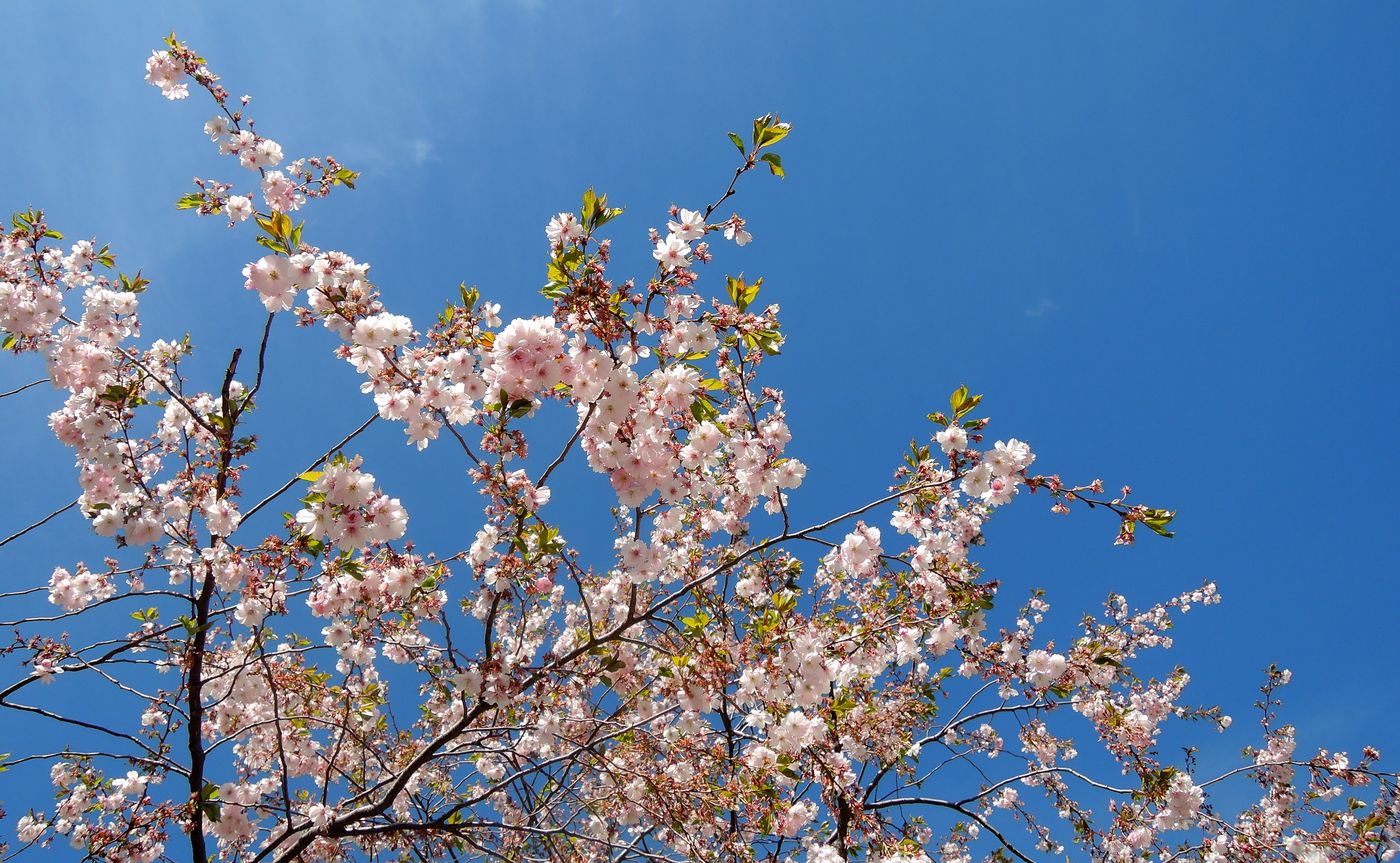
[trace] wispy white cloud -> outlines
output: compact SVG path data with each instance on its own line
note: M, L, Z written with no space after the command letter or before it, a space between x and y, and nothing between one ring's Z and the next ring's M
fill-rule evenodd
M432 157L433 145L432 141L424 138L415 138L411 143L411 148L413 161L416 166L422 166Z
M1056 310L1058 306L1052 298L1047 296L1041 298L1036 304L1027 307L1023 310L1025 315L1029 317L1036 318L1042 317Z
M347 146L342 147L337 156L357 170L369 168L385 171L407 168L420 168L433 159L435 147L431 139L424 137L395 139L366 139L353 141Z

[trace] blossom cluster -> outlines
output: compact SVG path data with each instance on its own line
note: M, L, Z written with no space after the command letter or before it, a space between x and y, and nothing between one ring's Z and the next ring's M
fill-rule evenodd
M324 537L343 550L350 551L402 538L407 528L408 516L398 498L391 498L375 487L375 476L359 470L360 459L334 462L315 475L303 509L296 513L295 520L302 533L315 538Z

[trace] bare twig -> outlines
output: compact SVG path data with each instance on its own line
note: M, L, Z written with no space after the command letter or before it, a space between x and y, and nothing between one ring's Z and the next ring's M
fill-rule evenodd
M74 500L50 513L37 521L9 536L0 541L0 548L9 543L42 526L52 519L78 504L78 498Z

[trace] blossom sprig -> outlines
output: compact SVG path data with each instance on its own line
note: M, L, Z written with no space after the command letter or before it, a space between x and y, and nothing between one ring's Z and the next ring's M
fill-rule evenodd
M260 189L269 217L299 209L310 198L325 198L334 186L343 185L353 189L359 175L329 156L297 159L284 166L284 151L279 143L254 131L255 122L246 112L247 96L235 107L229 107L229 95L203 59L171 34L165 38L166 49L153 51L146 64L146 81L159 89L167 99L182 100L188 97L190 80L209 93L221 112L204 124L203 131L223 154L237 158L241 166L260 174ZM201 215L228 214L230 226L259 214L252 196L232 193L237 184L194 178L198 190L177 200L177 208L195 210Z
M1115 541L1115 545L1132 545L1136 540L1136 525L1142 524L1158 535L1170 539L1175 535L1168 527L1177 515L1175 511L1126 502L1133 489L1124 485L1116 497L1109 499L1090 496L1104 494L1104 483L1097 479L1086 485L1068 487L1058 475L1027 477L1027 485L1032 492L1045 488L1056 502L1050 510L1058 514L1068 514L1071 503L1080 502L1090 509L1101 507L1113 512L1120 518L1120 529Z

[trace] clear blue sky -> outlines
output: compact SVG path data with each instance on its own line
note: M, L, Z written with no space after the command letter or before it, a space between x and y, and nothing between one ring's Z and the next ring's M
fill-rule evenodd
M1188 696L1246 718L1261 668L1273 661L1295 670L1287 717L1302 726L1301 747L1379 745L1400 756L1394 626L1400 605L1393 526L1400 269L1400 5L1385 3L908 3L616 3L314 4L9 4L0 14L7 45L0 207L45 206L61 231L112 243L124 272L141 266L154 283L144 309L147 339L192 331L209 370L254 338L262 313L238 272L257 253L248 236L172 208L193 175L245 179L202 138L207 101L169 104L142 80L144 58L172 28L209 59L234 94L251 93L259 128L293 155L332 153L363 173L360 189L308 210L310 240L369 261L389 305L425 323L464 278L517 316L543 312L544 222L592 183L629 211L613 225L617 274L649 272L645 232L672 202L693 207L716 197L732 163L724 133L774 109L796 126L781 148L789 178L751 177L736 204L757 239L706 272L712 291L723 271L765 276L765 297L784 305L788 347L769 371L789 397L795 454L812 466L799 511L813 516L884 488L904 446L960 382L984 393L994 435L1031 440L1043 469L1135 487L1146 502L1180 510L1177 539L1115 550L1108 518L1051 516L1043 499L1024 497L994 520L982 558L1013 600L1044 584L1062 633L1112 588L1146 604L1213 577L1226 603L1188 617L1171 657L1197 672ZM298 387L271 390L263 407L326 420L327 433L268 436L265 472L247 488L269 488L369 412L351 373L326 358L327 338L282 328L273 346L274 371L302 375ZM57 395L36 390L5 401L0 534L74 497L70 458L41 423ZM444 447L418 458L381 429L370 465L410 507L412 531L455 551L478 503L450 480L460 467ZM44 580L53 564L101 554L72 512L55 531L0 550L6 590ZM0 362L0 391L35 378L34 365ZM1250 736L1211 742L1226 757Z

